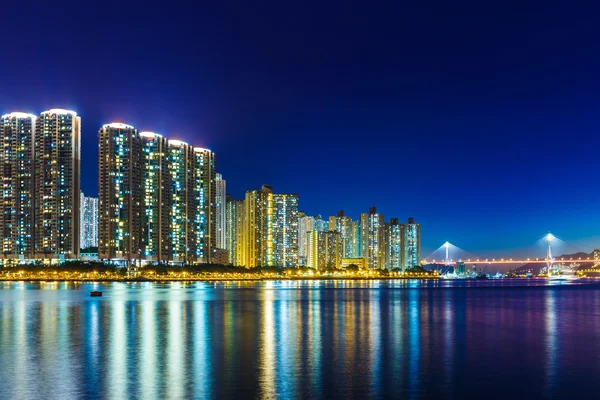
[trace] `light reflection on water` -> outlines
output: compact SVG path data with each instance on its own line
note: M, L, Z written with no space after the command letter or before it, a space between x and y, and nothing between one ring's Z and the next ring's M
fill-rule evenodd
M470 393L486 393L488 397L520 396L569 398L573 391L595 393L595 378L600 372L600 342L596 338L600 323L600 286L592 281L546 286L545 280L486 282L353 281L91 284L0 282L0 398L163 398L265 398L298 397L321 398L376 397L420 398L430 396L462 399ZM89 298L89 291L96 289L105 292L103 298Z

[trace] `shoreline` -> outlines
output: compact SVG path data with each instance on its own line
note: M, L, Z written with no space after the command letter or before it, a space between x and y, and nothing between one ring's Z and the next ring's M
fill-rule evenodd
M122 279L114 278L91 278L87 279L77 278L62 278L58 279L46 278L29 278L19 277L12 278L0 277L0 282L68 282L91 283L108 283L112 282L135 283L144 283L148 282L153 283L186 282L236 282L283 281L326 281L335 280L358 281L395 280L430 280L434 281L443 280L439 277L326 277L275 277L253 278L177 278L159 279L137 278Z

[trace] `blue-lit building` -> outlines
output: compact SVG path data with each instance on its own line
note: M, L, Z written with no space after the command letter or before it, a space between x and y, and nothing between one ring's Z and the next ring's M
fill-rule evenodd
M34 257L34 229L35 223L33 219L34 211L34 138L37 118L35 115L18 112L14 112L0 117L0 167L2 171L2 189L0 203L0 216L1 254L4 259L30 259Z
M403 243L403 261L404 269L414 267L420 265L421 259L421 239L420 224L414 222L414 218L410 217L404 226Z
M81 249L88 249L92 247L98 247L98 198L85 196L81 191L80 198L80 245Z

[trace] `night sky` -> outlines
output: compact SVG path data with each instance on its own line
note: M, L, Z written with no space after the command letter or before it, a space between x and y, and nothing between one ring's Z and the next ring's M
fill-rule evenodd
M276 192L297 192L300 197L300 208L310 214L332 215L341 208L354 218L374 205L387 217L415 217L422 225L424 256L447 240L478 255L502 254L531 244L548 231L585 251L600 243L599 185L600 81L600 9L579 7L570 2L412 2L408 5L372 2L245 1L129 3L103 1L94 6L60 2L3 3L1 14L0 113L15 111L38 112L51 108L73 109L82 116L82 188L87 195L97 195L97 131L102 124L119 121L212 149L232 195L241 199L245 191L269 183Z

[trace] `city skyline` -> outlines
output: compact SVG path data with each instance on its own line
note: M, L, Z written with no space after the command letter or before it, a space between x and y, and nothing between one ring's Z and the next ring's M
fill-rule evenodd
M340 209L336 217L308 216L299 210L299 196L294 193L275 193L270 185L263 184L260 190L246 190L245 200L234 200L226 194L226 180L217 172L216 155L209 150L150 131L140 131L131 125L120 122L105 124L98 130L98 198L85 196L80 189L81 178L80 159L81 117L71 110L52 109L37 115L15 112L0 117L0 132L3 141L0 156L3 172L3 184L0 226L4 258L8 264L38 262L49 264L78 259L80 250L85 250L85 258L125 266L169 263L174 265L215 264L254 267L312 268L318 270L339 269L344 265L358 264L370 270L406 271L421 264L421 226L410 217L407 224L399 224L396 217L388 221L373 206L355 222Z
M224 246L220 247L215 245L212 247L224 249L227 247L225 235L225 229L218 229L226 219L226 208L221 205L224 199L224 194L230 195L225 188L225 184L226 180L222 173L217 173L215 181L215 215L213 224L215 232L214 237L215 242L217 241ZM493 257L507 254L518 257L528 253L524 253L531 250L531 246L535 244L545 234L539 234L531 239L530 243L523 243L522 246L510 248L501 247L497 247L478 254L483 254L481 258ZM600 241L600 238L589 237L585 238L584 245L580 242L571 240L568 244L561 240L562 250L563 254L583 252L589 253L593 248L597 247L596 241ZM425 256L432 255L443 243L437 246L430 241L425 240L426 246L419 239L419 245L424 248L422 256L414 259L426 258ZM29 118L33 117L38 118L36 115L14 110L13 112L6 114L2 117L21 118ZM74 111L54 108L49 111L42 112L42 116L50 112L56 112L76 115L78 119L78 124L82 124L81 116ZM139 131L141 136L163 136L156 133L147 131ZM108 124L104 124L103 127L114 125L132 126L119 122L115 122ZM306 216L305 208L300 204L299 212ZM360 224L361 215L365 214L361 211L355 221ZM185 142L175 139L170 139L171 142L185 144ZM252 190L248 188L241 197L243 198L247 192ZM81 185L86 181L89 185L89 180L82 179ZM336 214L331 214L329 218L334 218ZM470 249L465 250L471 254ZM319 218L321 214L315 214ZM327 225L327 220L323 222ZM302 241L301 236L298 240Z
M595 77L600 58L592 53L597 6L543 9L530 4L520 5L518 11L476 3L459 10L447 4L429 8L423 5L383 5L378 9L337 2L319 6L316 14L309 5L260 4L250 16L244 13L245 7L185 4L175 10L131 4L111 5L89 12L77 7L47 7L44 12L25 16L19 6L11 3L2 10L8 21L0 32L13 39L7 46L15 58L0 67L0 76L6 77L0 97L0 114L19 110L35 114L49 108L72 109L82 116L82 190L93 197L96 193L97 129L116 120L210 149L220 155L220 170L234 199L243 197L246 190L268 183L282 192L296 192L301 198L300 209L310 215L334 216L340 208L355 219L368 207L375 206L385 215L414 216L424 227L423 252L432 251L447 240L474 253L490 254L523 247L549 231L589 252L599 240L600 215L595 214L597 191L589 182L599 169L594 150L598 124L595 96L600 88ZM46 43L50 42L78 49L78 63L74 63ZM118 32L95 28L106 20L123 22ZM57 26L53 21L68 18L74 25ZM98 62L105 55L128 62ZM141 28L129 23L133 20L147 21ZM166 11L178 17L164 20ZM564 29L559 33L555 28L559 20ZM23 26L38 27L21 33Z

